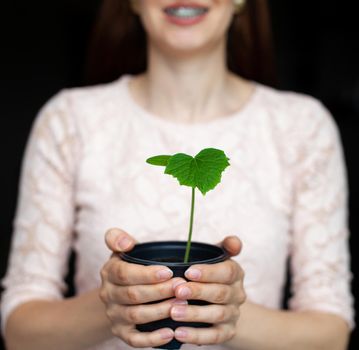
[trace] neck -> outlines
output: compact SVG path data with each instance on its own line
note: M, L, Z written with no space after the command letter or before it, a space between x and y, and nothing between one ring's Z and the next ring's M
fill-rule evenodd
M147 72L137 79L137 89L134 84L133 90L138 100L144 107L153 113L161 117L177 121L188 122L201 121L214 119L223 112L224 105L228 96L229 82L233 81L232 74L228 71L226 66L225 43L222 43L218 48L196 55L192 53L190 57L169 55L154 47L149 47L149 64Z

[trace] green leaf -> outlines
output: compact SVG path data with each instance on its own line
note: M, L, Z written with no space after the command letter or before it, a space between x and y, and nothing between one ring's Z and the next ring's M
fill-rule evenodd
M180 184L192 187L196 187L196 164L195 159L191 156L181 153L179 153L172 156L169 161L166 167L165 172L167 174L172 175L177 178Z
M208 148L199 152L194 158L188 155L181 153L176 154L169 159L164 173L174 176L178 180L181 185L189 186L194 188L197 187L202 193L204 195L210 190L214 189L221 180L222 172L230 165L229 160L223 151L212 148Z
M151 157L146 160L146 162L152 165L161 166L167 166L168 162L171 157L170 155L161 155L157 156Z

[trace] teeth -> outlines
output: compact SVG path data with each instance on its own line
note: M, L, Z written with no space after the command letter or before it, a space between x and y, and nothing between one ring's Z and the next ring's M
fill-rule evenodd
M170 15L173 16L185 18L194 17L201 15L207 12L209 10L205 8L191 7L177 7L175 8L169 8L165 9L165 12Z

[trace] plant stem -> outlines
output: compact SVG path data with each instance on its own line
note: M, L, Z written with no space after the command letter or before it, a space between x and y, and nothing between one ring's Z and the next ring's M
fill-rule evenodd
M195 194L195 187L192 187L191 209L190 218L190 222L188 238L187 242L185 255L184 259L184 263L188 263L191 246L192 235L193 225L194 212Z

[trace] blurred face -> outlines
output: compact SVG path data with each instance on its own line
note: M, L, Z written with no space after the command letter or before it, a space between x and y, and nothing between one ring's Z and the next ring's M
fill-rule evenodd
M151 44L165 50L179 53L196 51L212 47L219 44L225 40L227 30L231 22L234 11L233 0L132 0L132 4L135 11L140 17L148 37Z

